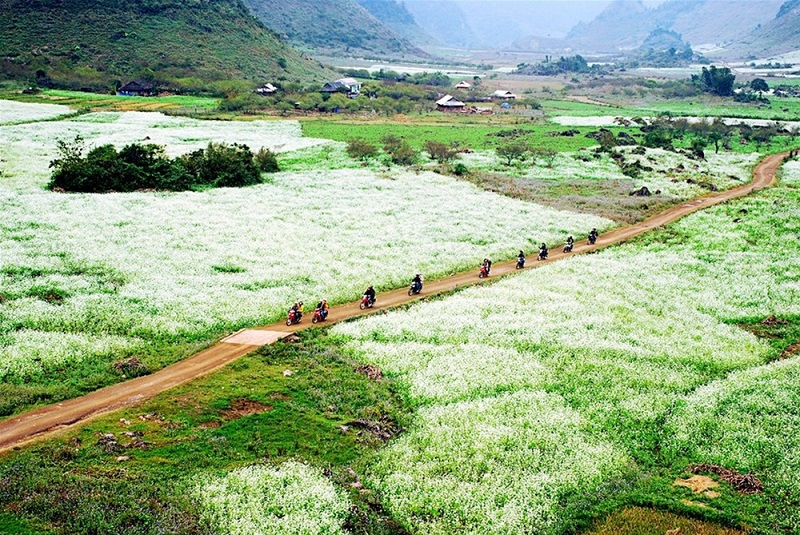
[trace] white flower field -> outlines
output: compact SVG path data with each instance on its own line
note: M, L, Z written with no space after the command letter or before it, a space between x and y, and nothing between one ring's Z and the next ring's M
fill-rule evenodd
M0 125L3 125L52 119L73 113L73 110L67 106L52 104L36 104L19 102L0 99Z
M205 476L198 483L194 491L202 506L201 517L214 528L214 532L232 535L331 535L348 533L342 526L349 513L349 501L344 493L336 488L320 471L301 463L290 461L278 467L255 465L236 469L220 477Z
M782 187L743 202L701 212L633 244L538 269L486 287L468 289L441 301L415 305L411 309L336 326L335 331L350 338L350 346L360 360L375 364L400 382L409 403L420 408L417 419L409 431L381 452L368 477L391 511L412 533L562 533L582 507L603 496L602 487L619 478L638 479L642 470L659 461L653 451L659 441L669 445L668 463L711 462L743 472L754 471L767 482L774 504L769 514L776 525L797 528L800 517L790 507L800 496L800 458L794 454L800 430L797 368L800 356L778 364L766 364L777 356L769 344L737 326L738 322L769 316L800 316L800 269L795 252L800 250L800 197L795 190ZM800 165L791 163L785 180L791 187L800 184Z
M206 123L142 113L120 114L86 114L76 121L31 124L0 129L8 141L3 148L10 167L0 181L0 208L4 216L0 229L0 292L5 300L0 328L0 380L20 381L44 375L78 360L105 360L155 340L202 341L230 331L279 319L293 301L326 298L333 302L353 301L369 283L380 290L401 285L416 271L432 277L475 266L484 256L509 257L542 241L558 243L568 234L581 234L591 227L606 229L613 223L597 216L563 212L502 197L458 180L430 173L392 172L386 176L367 169L313 170L275 174L271 183L244 189L220 189L199 193L61 194L42 191L56 139L79 132L94 144L144 139L167 143L173 153L204 146L210 140L246 141L278 150L311 146L319 141L301 138L297 122ZM53 333L69 333L71 342L52 343Z
M257 445L241 437L248 415L223 418L220 407L232 405L234 395L211 388L200 398L187 389L159 409L179 414L133 421L132 431L146 429L149 450L107 459L114 471L134 480L141 461L184 466L168 455L200 455L205 446L230 460L230 472L202 457L200 475L190 462L180 484L205 530L226 534L344 534L364 506L413 535L561 535L587 529L589 521L631 503L755 527L756 533L800 533L800 357L757 329L765 318L787 318L791 329L800 315L800 161L786 163L779 186L695 214L622 245L524 271L498 281L309 333L308 343L268 349L236 364L255 376L242 384L264 401ZM142 113L93 113L62 121L29 122L57 117L65 111L0 103L0 386L45 385L91 375L121 359L182 344L199 347L228 332L281 319L289 303L326 298L333 303L353 301L371 283L380 291L404 285L416 271L432 278L475 267L484 256L500 260L596 227L602 232L615 224L599 216L558 210L488 192L468 182L432 172L359 165L345 156L342 143L305 138L295 121L213 122ZM91 146L148 141L165 145L172 156L219 141L278 151L284 169L259 186L176 193L64 194L45 190L58 139L71 140L79 133ZM356 377L371 387L380 384L407 413L397 419L399 434L379 446L364 439L369 422L337 418L351 408L340 394L299 391L295 379L320 373L313 359L334 361L348 378L358 364L376 365L391 382ZM668 174L687 160L665 151L649 150L636 158L652 169L635 182L682 200L708 191L684 179L704 177L721 189L747 181L758 155L712 154L673 181ZM682 494L671 483L695 463L710 463L759 477L765 492L749 503L722 484L720 498ZM336 432L313 446L318 449L343 440L342 466L319 466L291 449L293 428L280 422L281 414L304 414ZM585 162L582 154L558 154L552 167L519 167L519 175L538 180L621 180L625 178L608 158ZM494 170L501 164L492 153L460 155L470 168ZM47 454L71 462L91 450L69 446ZM388 401L385 407L370 403L368 417L395 416ZM255 391L263 381L286 386L286 391ZM271 444L271 424L291 439ZM185 412L201 423L187 427L184 441ZM163 423L168 445L154 439ZM252 449L248 454L234 449L238 441ZM337 471L348 472L348 488Z

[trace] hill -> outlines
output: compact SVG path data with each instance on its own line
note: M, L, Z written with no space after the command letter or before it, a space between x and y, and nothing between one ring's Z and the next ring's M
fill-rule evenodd
M204 90L214 82L229 80L269 81L284 80L320 80L333 74L327 69L288 46L253 17L241 0L142 0L135 2L121 2L117 0L0 0L0 9L4 19L0 27L0 77L30 81L35 79L46 85L80 89L107 90L115 84L134 78L154 79L163 87Z
M265 25L284 37L292 44L304 50L321 54L330 54L365 55L398 58L409 57L424 57L425 53L384 24L354 0L244 0L254 13Z
M674 31L681 34L685 40L694 46L709 44L724 44L738 39L772 18L780 6L781 0L765 0L757 2L744 2L733 0L671 0L650 9L640 0L616 0L592 21L575 27L568 34L566 40L575 50L603 52L610 52L638 48L652 32L658 29Z
M760 27L753 30L738 43L725 51L725 56L743 58L756 58L760 59L800 50L800 35L797 30L800 26L800 0L787 0L779 9L775 17Z
M417 46L422 46L436 44L436 40L426 33L417 23L414 17L408 10L405 4L400 3L396 0L355 0L377 19L407 40Z

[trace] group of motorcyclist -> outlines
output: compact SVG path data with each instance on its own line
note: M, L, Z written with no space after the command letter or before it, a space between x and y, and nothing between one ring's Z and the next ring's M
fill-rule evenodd
M303 315L304 303L300 301L293 304L288 313L287 325L299 323ZM314 323L327 320L329 308L327 300L323 299L315 306ZM376 301L376 293L374 287L370 284L363 294L360 308L363 309L372 307ZM408 294L413 295L421 292L423 285L423 276L418 272L412 279ZM492 261L485 257L480 267L479 278L488 277L491 271ZM542 261L547 259L549 252L547 245L543 242L539 247L538 260ZM564 253L572 252L574 247L574 238L570 235L566 240L563 250ZM520 250L517 258L516 269L524 268L526 259L524 251ZM588 243L594 246L599 235L595 227L588 233Z

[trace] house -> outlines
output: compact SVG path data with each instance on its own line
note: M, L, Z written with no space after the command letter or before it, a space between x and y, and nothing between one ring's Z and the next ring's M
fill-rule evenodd
M327 93L331 93L342 92L346 93L349 97L354 98L360 94L361 84L357 79L347 77L331 82L325 83L322 89L322 92Z
M465 104L454 97L450 95L446 95L440 99L436 102L437 108L441 111L463 111L465 108Z
M134 80L118 88L116 94L119 96L153 96L155 92L155 87L152 83L140 80Z
M507 100L516 99L518 95L516 95L511 92L507 90L495 90L491 95L491 99L502 99Z
M472 89L472 85L466 81L462 81L455 85L455 89L462 90L470 90Z
M258 95L265 96L270 95L275 93L279 90L270 83L266 83L255 90Z

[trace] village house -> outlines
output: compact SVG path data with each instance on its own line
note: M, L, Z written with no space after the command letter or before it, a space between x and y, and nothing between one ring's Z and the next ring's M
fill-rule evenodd
M275 93L279 90L270 83L266 83L255 90L255 94L256 93L261 96L265 96L270 95Z
M506 90L496 90L491 94L491 98L493 99L510 100L515 99L518 97L510 91Z
M440 111L454 112L455 111L463 111L465 107L465 103L462 102L451 95L446 95L437 101L436 100L437 109Z
M470 90L472 89L472 85L466 81L462 81L455 85L455 89L462 90Z
M140 80L134 80L118 88L116 92L116 96L153 96L155 93L155 87L152 83Z
M322 93L329 93L344 92L351 98L355 98L360 94L361 84L358 80L349 77L337 80L333 82L329 82L325 83L322 89Z

